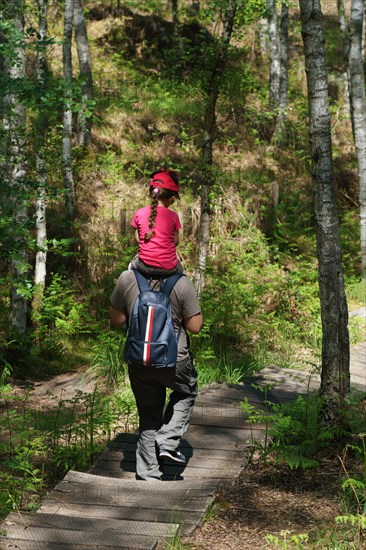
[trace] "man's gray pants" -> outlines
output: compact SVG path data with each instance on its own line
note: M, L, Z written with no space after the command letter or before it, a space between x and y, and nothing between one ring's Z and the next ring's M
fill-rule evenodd
M159 464L158 458L159 448L173 451L178 448L182 436L187 431L195 400L198 392L197 377L191 358L177 363L176 368L157 368L129 365L129 374L131 385L136 401L139 417L139 437L136 454L136 475L137 479L150 480L161 479L163 473ZM167 387L172 390L167 407L164 413Z

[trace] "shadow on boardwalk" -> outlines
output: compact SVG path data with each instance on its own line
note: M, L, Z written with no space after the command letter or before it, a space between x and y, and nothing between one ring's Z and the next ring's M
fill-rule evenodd
M97 460L88 473L70 471L48 496L37 513L9 514L2 524L4 536L0 536L0 549L42 550L141 549L155 549L158 544L180 532L189 536L201 522L204 514L213 501L220 485L230 483L238 477L246 462L246 450L253 441L263 441L266 427L261 424L249 425L239 403L245 398L258 409L264 409L263 401L265 397L275 402L284 402L319 386L319 377L291 370L267 367L251 380L241 384L213 384L201 390L197 399L190 427L181 444L181 449L188 459L185 467L165 465L164 482L135 481L135 466L136 434L119 434ZM351 367L352 383L366 391L366 343L353 348ZM268 385L268 393L256 388Z

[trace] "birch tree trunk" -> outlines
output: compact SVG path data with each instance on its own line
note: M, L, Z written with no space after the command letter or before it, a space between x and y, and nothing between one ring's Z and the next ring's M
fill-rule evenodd
M330 115L329 111L328 86L324 45L323 17L319 0L300 0L300 8L307 80L310 126L310 136L317 244L318 270L322 325L322 361L320 394L325 398L322 414L324 423L339 424L341 412L341 406L350 389L348 318L347 302L345 295L338 221L333 170Z
M32 303L33 319L41 306L46 277L47 245L46 210L46 191L47 187L46 164L44 156L44 147L46 127L47 123L41 101L39 102L38 111L38 118L36 126L36 159L37 181L36 220L36 240L37 248L35 262L35 273L34 277L35 287ZM38 29L39 41L37 52L37 79L40 98L44 95L47 66L46 48L47 30L47 4L48 0L38 0L39 18L39 27Z
M346 19L345 12L344 0L337 0L338 19L342 37L343 49L343 55L344 71L343 75L344 85L344 106L343 110L346 116L350 116L350 101L349 86L350 78L348 65L350 42L348 31L348 27Z
M75 190L72 166L72 109L71 105L72 99L72 54L71 49L73 25L73 16L74 0L65 0L63 55L64 92L63 128L62 147L62 165L64 184L66 190L65 205L66 214L70 219L74 219L75 213L76 202L75 195Z
M288 67L289 63L288 52L289 45L288 28L288 4L283 2L281 7L281 11L279 35L279 39L280 47L279 51L280 57L279 92L278 105L278 113L274 135L274 141L280 145L285 139L285 125L287 117L288 101Z
M5 112L3 124L8 143L7 177L12 191L11 201L12 205L14 229L14 247L11 260L11 270L12 286L10 292L10 306L9 325L11 332L22 335L25 333L27 325L27 302L19 290L24 284L28 269L28 257L27 253L28 233L26 228L28 220L28 212L25 194L26 161L25 152L26 141L25 136L26 110L20 99L16 90L15 83L21 82L25 75L25 54L23 45L18 43L12 60L5 59L4 64L10 78L10 85L15 87L7 94L4 104ZM13 23L15 31L20 39L24 33L24 20L22 10L22 4L20 0L14 0L7 4L7 16Z
M82 102L82 109L78 112L77 131L77 142L79 146L91 145L91 134L92 118L88 114L90 107L90 103L93 98L93 86L92 67L85 19L83 11L83 0L74 0L74 21L75 37L78 55L81 82Z
M259 21L259 32L258 30L259 38L259 48L261 56L263 59L267 54L269 42L269 26L268 17L261 17Z
M270 81L269 86L269 105L271 109L278 109L279 105L280 89L280 44L279 31L278 16L276 6L276 0L267 0L267 5L269 28L270 67L269 72Z
M352 0L351 6L350 33L349 63L348 61L350 83L351 111L353 123L354 137L357 154L359 182L359 200L361 255L361 267L363 279L366 279L366 106L365 77L363 65L362 44L364 13L365 6L363 0Z
M195 275L195 289L198 296L201 294L205 284L205 274L210 236L210 193L213 182L212 174L213 156L213 146L216 135L216 105L220 90L221 81L227 60L228 51L233 29L237 6L237 0L228 0L223 22L223 28L217 54L208 89L207 96L207 100L203 123L203 139L201 151L202 164L201 183L201 203L198 260Z
M173 33L174 36L177 40L179 36L179 25L178 6L178 0L171 0L172 10Z

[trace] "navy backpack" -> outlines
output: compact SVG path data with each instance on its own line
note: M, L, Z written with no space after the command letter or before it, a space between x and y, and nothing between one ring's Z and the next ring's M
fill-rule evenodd
M160 368L165 367L175 367L176 364L180 331L176 334L173 323L172 314L172 308L169 296L174 286L183 274L179 273L170 276L165 281L160 283L160 290L152 290L147 279L138 271L133 269L139 288L139 295L136 299L129 322L128 328L127 339L124 350L124 357L127 362L137 365Z

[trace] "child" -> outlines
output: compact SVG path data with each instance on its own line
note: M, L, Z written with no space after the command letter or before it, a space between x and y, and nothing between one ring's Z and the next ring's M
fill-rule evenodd
M176 255L176 247L179 242L179 231L181 224L177 213L168 209L179 196L179 182L178 175L172 170L161 170L151 174L150 187L151 204L136 211L131 224L136 229L135 237L139 245L138 255L132 261L130 266L138 270L146 277L167 277L175 273L182 272L182 267Z

